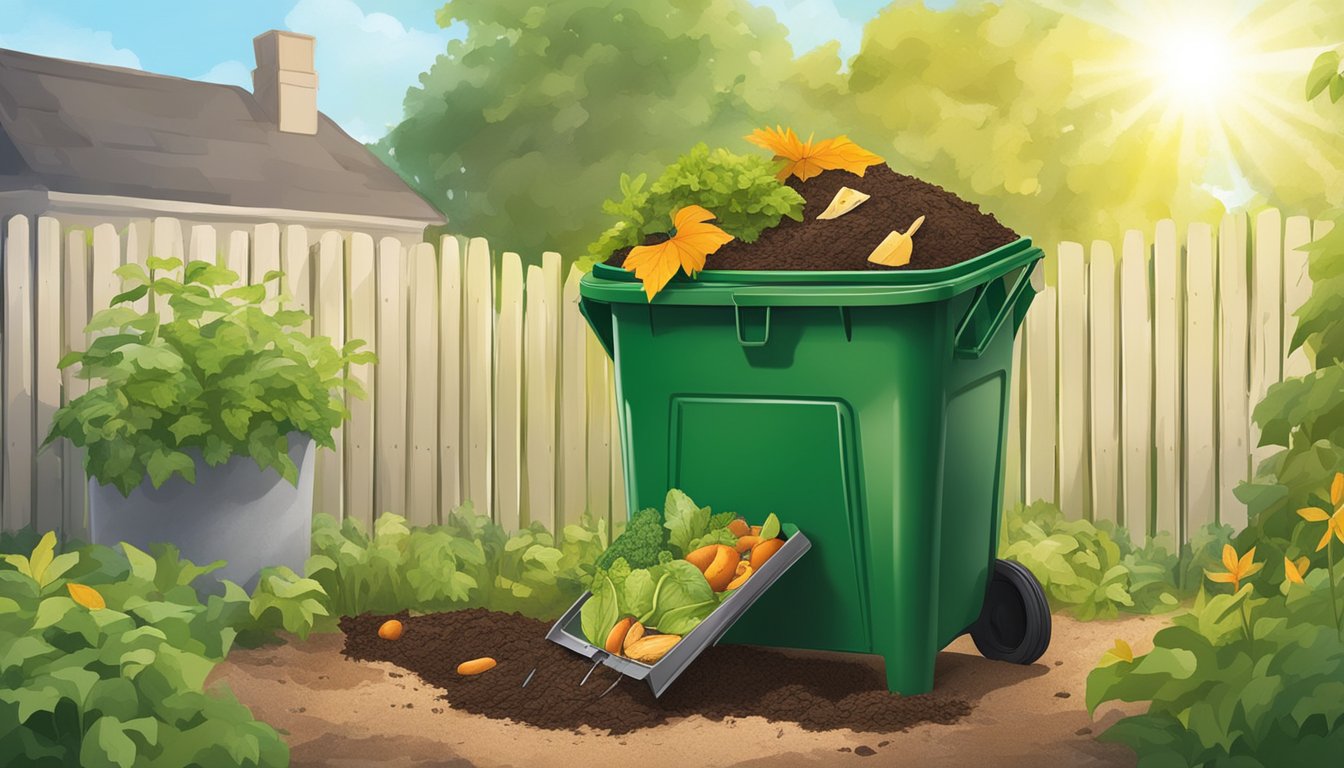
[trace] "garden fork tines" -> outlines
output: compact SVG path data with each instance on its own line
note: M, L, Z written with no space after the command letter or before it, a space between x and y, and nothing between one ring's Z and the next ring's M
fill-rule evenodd
M579 685L582 687L605 659L608 655L605 651L600 651L593 657L594 661L592 666L584 676Z

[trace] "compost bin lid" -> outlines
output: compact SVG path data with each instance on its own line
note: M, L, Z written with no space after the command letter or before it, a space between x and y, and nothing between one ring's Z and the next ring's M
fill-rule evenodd
M650 301L632 271L599 263L579 283L583 299L612 303L727 306L849 306L910 304L944 300L1001 277L1017 269L1032 266L1044 256L1042 249L1034 246L1030 238L1023 238L963 262L938 269L875 271L757 271L705 269L693 279L680 272Z
M593 662L605 665L632 679L647 680L655 697L660 696L704 650L715 644L758 598L778 580L811 546L810 541L791 524L781 527L787 538L783 547L665 655L652 666L611 654L587 641L580 626L580 609L591 596L591 591L582 595L551 628L547 635L548 639L581 655Z

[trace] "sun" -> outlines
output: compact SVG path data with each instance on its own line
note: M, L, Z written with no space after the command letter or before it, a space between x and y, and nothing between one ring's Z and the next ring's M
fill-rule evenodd
M1307 107L1300 89L1313 60L1324 48L1318 28L1320 13L1309 3L1287 3L1264 0L1032 0L1046 8L1074 15L1112 34L1112 42L1098 47L1094 57L1075 66L1077 96L1114 114L1110 136L1140 129L1150 137L1152 146L1171 149L1152 152L1144 161L1157 168L1175 164L1199 170L1198 184L1231 211L1252 202L1257 194L1250 179L1276 179L1275 158L1291 155L1315 168L1331 168L1336 154L1321 149L1337 141L1337 129Z
M1249 52L1249 41L1239 40L1234 30L1189 18L1175 19L1161 27L1146 41L1143 66L1155 89L1171 105L1216 103L1228 95L1241 76L1243 59L1237 52Z

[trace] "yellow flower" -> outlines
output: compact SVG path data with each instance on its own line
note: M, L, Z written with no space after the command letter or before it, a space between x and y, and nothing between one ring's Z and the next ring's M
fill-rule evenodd
M1225 545L1222 556L1222 561L1226 572L1214 572L1206 571L1207 578L1216 583L1231 583L1235 594L1240 588L1240 582L1256 573L1263 567L1262 563L1253 563L1256 547L1252 547L1246 554L1239 559L1235 549L1230 545Z
M74 583L68 583L67 588L73 600L78 604L92 610L100 610L106 607L105 601L99 592L93 588L85 585Z
M1301 557L1294 561L1285 557L1284 562L1286 578L1293 583L1300 584L1304 584L1304 577L1309 567L1310 561L1308 557Z
M1330 495L1330 502L1334 509L1333 516L1329 511L1314 507L1300 508L1297 513L1305 520L1309 522L1326 522L1326 528L1318 544L1316 551L1323 549L1329 544L1332 534L1344 544L1344 472L1336 474L1331 486Z

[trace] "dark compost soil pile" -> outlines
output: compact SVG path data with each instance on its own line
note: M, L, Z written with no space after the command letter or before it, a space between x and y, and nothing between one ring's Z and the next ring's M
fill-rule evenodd
M972 204L937 186L894 171L884 163L869 167L862 177L843 170L829 170L804 182L790 176L786 183L805 198L802 222L784 217L776 227L765 230L753 244L734 239L707 258L706 269L735 270L890 270L894 268L868 262L867 257L892 230L906 231L921 214L927 218L913 237L913 257L904 270L934 269L960 263L1017 240L1018 235ZM869 199L836 219L816 220L843 185L870 195ZM605 263L621 267L629 249L618 250ZM656 242L661 236L645 242Z
M575 730L582 726L618 734L662 724L669 719L697 714L713 720L756 715L772 721L792 721L809 730L850 729L863 732L893 732L926 722L949 724L971 712L967 702L930 694L908 697L887 693L884 676L870 666L843 659L794 658L768 649L743 646L721 646L708 649L659 700L654 698L645 682L625 679L605 696L598 698L619 676L614 670L600 666L584 686L578 685L591 666L579 656L544 639L550 624L513 614L475 609L410 618L399 616L406 628L400 641L380 640L376 630L387 617L341 618L340 627L347 635L343 654L352 659L393 662L445 691L443 697L455 709L549 729ZM499 666L480 675L465 678L455 673L458 663L483 656L495 657ZM536 672L526 689L521 686L533 668Z

